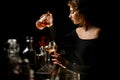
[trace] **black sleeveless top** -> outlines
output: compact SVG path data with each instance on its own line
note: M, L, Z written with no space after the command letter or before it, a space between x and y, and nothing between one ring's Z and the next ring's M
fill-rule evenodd
M65 55L66 59L70 62L67 64L67 68L76 72L78 72L82 74L82 73L84 74L88 74L88 72L90 73L94 71L95 71L96 68L97 70L97 64L99 64L98 61L99 63L99 59L102 54L101 54L103 50L102 49L104 45L104 43L100 40L102 40L101 33L100 36L98 38L94 39L87 40L85 39L80 39L77 34L75 30L74 31L66 36L66 41L63 46L64 46L65 51ZM65 45L66 44L68 45Z

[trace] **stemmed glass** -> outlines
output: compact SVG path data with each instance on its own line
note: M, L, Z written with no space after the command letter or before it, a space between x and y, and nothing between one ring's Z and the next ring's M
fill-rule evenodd
M48 57L47 56L48 60L47 58L48 62L48 63L52 64L51 57L51 55L55 53L57 50L57 46L55 42L56 41L50 41L48 44L48 46L46 50Z

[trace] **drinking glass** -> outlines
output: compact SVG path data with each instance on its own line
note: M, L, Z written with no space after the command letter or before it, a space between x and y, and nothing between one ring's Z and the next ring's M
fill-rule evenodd
M51 58L51 54L54 54L57 50L57 46L55 42L56 41L50 41L48 44L48 46L46 50L48 57L47 61L48 59L48 63L52 63Z
M49 10L47 13L41 16L39 20L36 21L36 27L41 30L45 28L46 27L48 27L46 26L50 24L48 20L47 20L50 15Z

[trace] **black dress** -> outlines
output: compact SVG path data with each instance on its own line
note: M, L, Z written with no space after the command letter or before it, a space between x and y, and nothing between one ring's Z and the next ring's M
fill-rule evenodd
M67 65L67 69L80 73L80 79L83 80L91 80L99 78L100 75L98 74L103 71L100 69L104 67L102 67L103 65L102 61L103 62L105 60L101 60L105 58L102 58L102 57L104 49L103 51L104 48L105 50L105 45L103 39L104 39L101 33L100 36L98 38L94 39L87 39L89 40L84 39L80 39L77 34L75 30L71 33L72 34L67 35L65 40L64 47L61 47L65 49L65 57L68 61L69 63ZM66 44L68 45L65 45Z

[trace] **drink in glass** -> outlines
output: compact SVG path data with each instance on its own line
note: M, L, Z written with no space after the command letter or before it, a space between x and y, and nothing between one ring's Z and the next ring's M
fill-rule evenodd
M41 30L46 27L48 27L46 26L50 24L47 19L48 19L50 15L48 11L45 15L41 16L39 20L36 21L36 27Z

